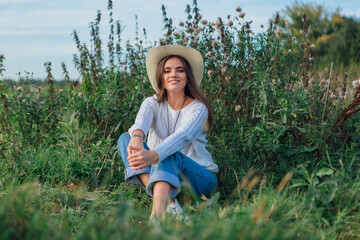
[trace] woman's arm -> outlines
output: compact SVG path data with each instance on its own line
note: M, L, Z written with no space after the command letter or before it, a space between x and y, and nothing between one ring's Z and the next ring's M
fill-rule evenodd
M131 137L127 150L128 154L129 165L132 169L136 170L145 167L143 160L145 163L152 162L147 165L153 164L151 163L155 162L158 158L156 151L154 154L154 150L151 154L148 153L149 151L145 149L143 143L146 137L146 135L153 121L156 114L157 108L157 103L155 97L149 97L144 100L140 108L136 118L135 122L129 130L129 133Z

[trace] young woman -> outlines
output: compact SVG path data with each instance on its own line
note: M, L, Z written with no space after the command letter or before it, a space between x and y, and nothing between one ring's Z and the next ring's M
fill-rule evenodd
M207 142L205 134L212 124L213 119L208 100L203 96L199 89L204 69L203 59L200 53L194 49L176 45L166 45L149 49L146 59L147 73L152 86L156 92L156 95L146 98L141 106L134 123L127 133L122 134L118 142L118 150L125 164L125 181L147 187L146 191L153 199L153 206L150 218L164 219L164 210L173 214L177 214L182 212L176 198L182 187L188 187L199 196L209 194L218 184L216 175L218 168L205 146Z

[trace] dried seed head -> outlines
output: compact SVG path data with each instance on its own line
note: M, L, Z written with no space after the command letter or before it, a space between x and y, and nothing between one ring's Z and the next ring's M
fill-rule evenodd
M173 34L175 37L179 37L181 35L177 32L173 32Z
M246 13L240 13L239 16L240 18L244 18L245 14Z
M296 37L294 36L293 35L292 39L295 43L296 40Z
M208 72L207 72L209 76L211 76L213 72L213 70L208 70Z
M285 22L285 26L288 27L290 27L290 22Z
M59 93L63 93L64 91L65 90L61 89L60 88Z
M237 7L236 10L237 12L241 12L241 7Z
M196 36L195 39L196 43L198 41L200 37L198 36Z
M204 25L205 25L209 22L208 21L204 19L204 21L203 19L201 23Z
M241 106L240 105L236 105L235 107L235 111L237 111L237 112L241 110Z
M187 37L185 37L184 40L186 42L188 42L189 38Z
M83 95L82 92L79 92L78 95L80 97L84 96Z
M276 34L277 37L280 36L280 35L282 31L282 29L280 28L278 28Z
M22 92L22 88L21 87L17 87L17 91L20 92Z
M197 18L198 21L200 21L202 17L202 15L198 15Z
M230 20L227 25L229 27L231 27L233 24L234 23Z
M209 52L205 54L205 57L211 57L213 54L213 52L209 51Z
M241 41L239 39L236 44L239 45L241 44Z
M215 26L215 23L213 22L210 23L211 26Z
M315 44L311 44L310 47L310 48L314 48L315 46Z
M179 26L183 27L185 25L184 22L180 21L179 24Z
M200 32L201 31L197 28L195 28L193 29L195 34L199 34Z
M229 14L228 13L227 18L230 19L231 15Z
M221 25L221 23L220 22L216 22L215 28L216 27L218 29L220 29Z

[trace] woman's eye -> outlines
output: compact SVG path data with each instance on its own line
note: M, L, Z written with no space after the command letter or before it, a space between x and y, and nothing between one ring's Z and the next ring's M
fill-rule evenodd
M182 69L179 69L178 72L184 72L186 70Z

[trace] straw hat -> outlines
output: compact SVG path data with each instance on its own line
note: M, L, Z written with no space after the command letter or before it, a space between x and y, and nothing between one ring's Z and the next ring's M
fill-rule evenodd
M165 45L151 48L148 52L146 58L146 67L148 76L151 84L155 91L159 92L157 85L156 76L156 72L159 64L161 60L165 57L169 55L176 55L184 57L188 62L194 75L196 82L199 86L202 80L204 68L204 64L203 59L199 51L195 49L178 45Z

